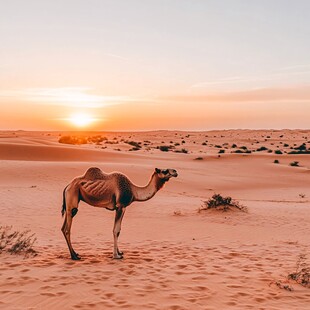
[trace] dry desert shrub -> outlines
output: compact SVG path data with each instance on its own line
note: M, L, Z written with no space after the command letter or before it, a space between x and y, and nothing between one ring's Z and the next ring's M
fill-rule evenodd
M134 147L135 148L140 149L141 147L141 142L131 141L123 141L126 143Z
M61 136L58 141L59 143L66 144L80 145L81 144L87 144L88 141L86 137L74 136Z
M97 144L101 144L104 141L108 140L107 137L106 137L99 135L94 135L96 136L91 136L87 138L88 142ZM115 137L114 139L116 139Z
M268 148L264 147L266 146L262 146L255 151L259 152L264 151L268 151Z
M12 230L12 226L0 226L0 253L7 252L11 254L22 254L26 257L31 256L36 256L37 252L33 248L33 246L36 241L35 234L31 234L30 230L18 231Z
M86 137L86 136L73 135L71 136L61 136L58 141L59 143L66 144L78 145L85 144L94 144L99 145L104 141L108 142L106 137L100 135L90 136ZM114 140L113 144L117 144L119 142L115 141Z
M281 281L273 281L269 284L274 284L281 289L287 290L288 291L292 291L294 290L293 287L291 287L288 283L284 283Z
M299 167L299 162L298 161L294 161L290 163L290 166L297 167Z
M297 260L295 272L291 273L288 276L289 281L290 279L295 281L299 284L305 287L310 288L310 266L308 262L307 263L307 258L305 254L301 254Z
M206 201L204 201L204 203L200 208L198 211L200 212L204 210L208 210L212 209L224 211L225 212L235 208L243 212L248 212L247 207L246 207L242 205L237 201L228 196L229 197L225 197L220 194L214 194L211 198Z
M274 284L281 289L283 289L289 291L294 291L293 287L290 285L292 280L299 284L307 288L310 288L310 266L308 262L305 254L301 254L298 258L294 272L289 274L284 278L286 279L275 281L271 281L270 285Z
M178 149L173 152L179 153L183 153L187 154L188 152L188 150L184 148L180 149Z
M237 150L232 152L232 153L243 154L249 154L253 152L250 150L243 150L239 149Z
M158 147L160 151L164 152L168 152L171 148L170 146L163 145Z

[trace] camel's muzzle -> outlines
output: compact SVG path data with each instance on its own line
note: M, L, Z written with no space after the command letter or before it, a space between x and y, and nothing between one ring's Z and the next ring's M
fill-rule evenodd
M178 175L177 171L174 170L172 175L173 177L177 177Z

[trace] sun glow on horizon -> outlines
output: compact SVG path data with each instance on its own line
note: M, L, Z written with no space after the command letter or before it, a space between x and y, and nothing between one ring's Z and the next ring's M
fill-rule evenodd
M83 113L79 112L81 113L76 113L72 115L68 118L68 121L70 121L70 123L78 127L84 127L88 126L97 120L91 116L90 115L86 113Z

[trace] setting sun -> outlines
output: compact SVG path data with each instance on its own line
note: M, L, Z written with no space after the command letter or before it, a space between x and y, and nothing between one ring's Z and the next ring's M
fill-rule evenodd
M68 120L74 125L78 127L84 127L89 125L95 121L95 119L89 115L84 113L76 113L78 114L73 114Z

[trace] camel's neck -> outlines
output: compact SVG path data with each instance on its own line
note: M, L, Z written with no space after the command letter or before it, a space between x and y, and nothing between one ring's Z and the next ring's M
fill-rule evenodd
M145 187L141 187L134 185L133 186L133 190L134 200L137 201L145 201L151 199L156 193L156 192L162 188L165 182L165 180L160 179L156 173L154 173L151 178L149 182Z

